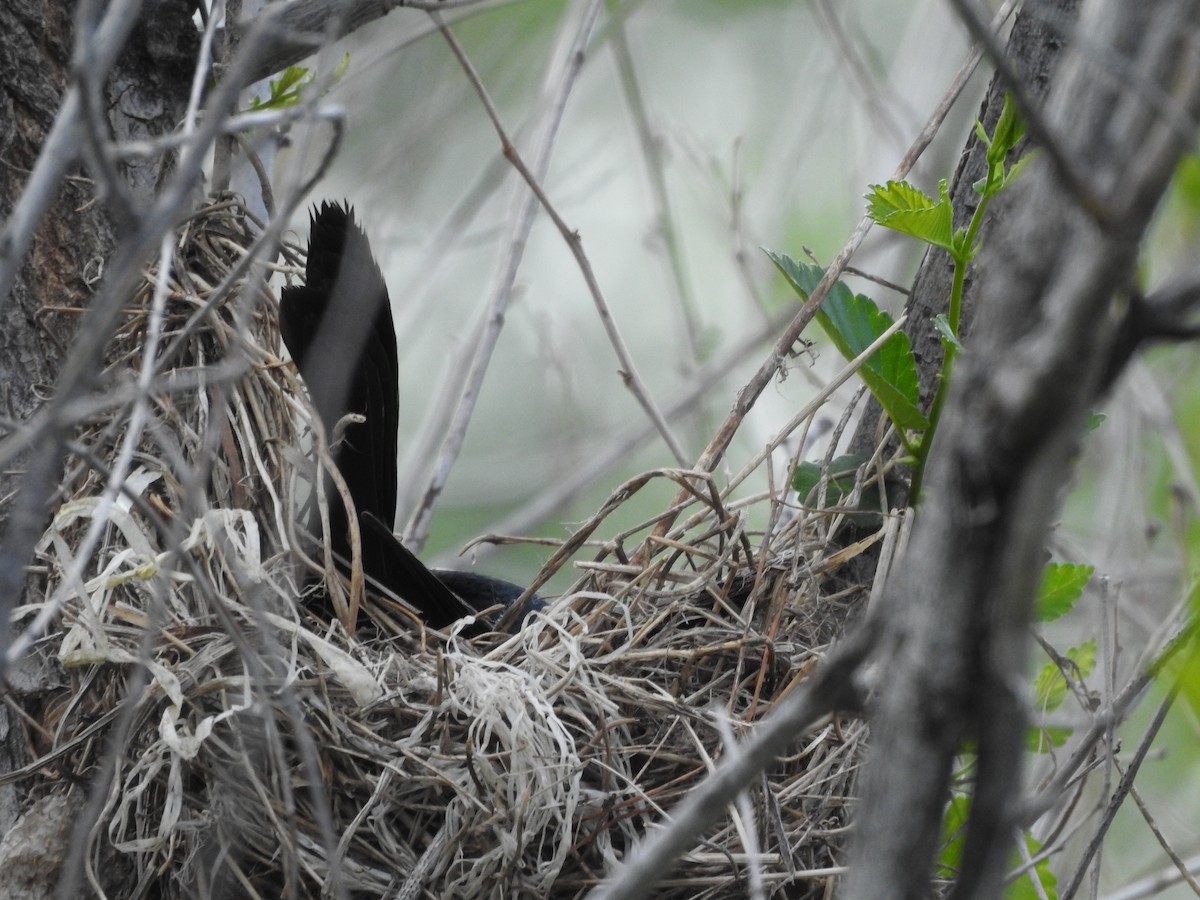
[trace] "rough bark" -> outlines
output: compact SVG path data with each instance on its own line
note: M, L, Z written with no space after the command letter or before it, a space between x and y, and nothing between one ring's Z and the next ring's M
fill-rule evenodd
M104 259L111 248L111 228L97 206L88 207L90 188L79 179L64 180L50 214L36 234L9 296L0 303L0 381L4 386L3 407L4 433L11 433L12 424L26 419L50 390L63 354L74 332L78 309L85 305L90 292L89 282L99 277ZM7 163L0 167L0 218L7 221L51 127L67 83L72 41L70 15L57 4L46 5L32 0L16 0L0 5L0 158ZM0 706L0 773L10 772L29 762L28 740L22 725L7 706ZM17 819L24 797L20 782L0 785L0 835L7 833ZM27 695L46 688L53 678L52 670L35 668L29 678L26 670L10 674L9 688ZM19 485L25 462L24 454L0 470L0 496L10 497Z
M1138 244L1189 136L1176 123L1193 120L1200 108L1200 5L1182 0L1136 3L1110 0L1092 5L1080 23L1088 48L1070 53L1047 107L1048 122L1070 166L1092 196L1082 199L1068 191L1045 157L1032 165L1010 199L982 259L976 333L958 371L928 465L925 497L907 550L885 591L881 667L887 674L871 710L873 745L845 897L879 900L926 897L954 755L969 738L978 750L977 782L955 898L998 896L1018 814L1026 717L1020 691L1031 611L1046 533L1089 407L1105 384L1107 361L1120 341L1113 299L1132 279ZM1112 68L1130 73L1127 80L1107 77Z
M63 167L6 296L0 291L0 382L4 383L2 441L17 441L25 424L51 394L81 319L102 279L116 240L108 206L95 202L97 173L84 167L77 156ZM8 260L15 256L12 212L28 185L61 108L70 83L78 24L69 5L15 0L0 5L0 155L0 216L7 224L0 250ZM198 39L184 3L148 3L132 37L104 83L105 127L120 139L142 139L170 133L182 116ZM51 661L34 654L8 673L5 689L21 696L26 709L36 708L35 696L61 683L62 675ZM0 774L10 773L30 761L30 736L8 706L0 705ZM157 156L121 164L119 173L131 196L143 201L150 197L170 165L169 157ZM64 847L38 846L34 864L19 854L5 855L0 883L13 886L28 876L52 886L56 875L47 861ZM73 803L35 806L33 816L64 817L60 822L23 822L25 833L67 837L74 812ZM8 459L0 472L6 535L10 498L20 491L32 455L28 450ZM0 837L13 827L25 801L21 780L0 784ZM20 552L5 556L6 582L22 584L24 560ZM7 634L7 611L16 597L6 599L3 634ZM43 518L49 508L39 503Z
M0 303L0 375L5 386L4 415L15 422L23 419L46 397L78 319L74 311L84 307L112 245L111 228L99 206L87 204L93 192L78 168L62 184L50 212L36 234L10 295ZM70 14L58 4L46 4L32 0L15 0L0 6L0 156L7 163L0 167L0 216L7 222L53 124L66 87L73 41ZM8 470L0 474L0 492L7 497L16 485L20 473Z

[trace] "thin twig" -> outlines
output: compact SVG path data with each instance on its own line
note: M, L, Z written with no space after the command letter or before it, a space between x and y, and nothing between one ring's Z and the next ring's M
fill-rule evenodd
M616 325L577 232L570 228L547 197L539 181L525 164L521 156L509 139L493 103L473 66L449 29L445 28L443 33L480 98L501 141L503 154L526 181L566 242L576 260L603 325L620 363L623 381L653 422L678 463L686 466L687 457L637 372L633 359ZM600 5L597 1L589 10L598 13ZM579 47L578 60L582 63L583 48Z
M1175 683L1159 706L1118 785L1110 797L1102 818L1083 853L1070 880L1058 896L1064 900L1072 900L1087 874L1092 868L1092 860L1100 851L1112 822L1133 786L1134 780L1180 689L1180 685Z
M694 468L705 471L713 471L722 458L745 416L788 358L792 349L873 225L871 218L864 216L826 269L823 277L811 293L808 300L783 331L768 357L736 397L732 411L698 459ZM925 126L910 147L892 175L892 180L903 180L933 139L980 61L982 51L976 47L971 50L946 93L938 103ZM1015 0L1010 0L995 16L995 23L1002 23L1015 5ZM671 523L665 521L658 527L664 534Z
M406 531L406 542L419 549L427 532L434 509L461 451L492 356L505 320L505 314L535 216L539 198L536 191L527 199L516 217L490 300L485 309L482 329L471 357L470 366L430 480ZM600 0L593 0L580 18L570 50L562 61L561 73L556 66L551 68L550 79L558 82L558 88L547 114L542 136L534 157L535 175L521 171L532 186L545 177L567 102L576 83L600 8ZM511 148L494 107L477 73L449 28L436 12L430 12L483 103L507 151Z
M683 327L687 362L692 365L698 356L700 343L700 328L695 300L684 259L683 248L676 225L665 173L661 140L653 131L622 19L615 16L609 23L609 39L626 103L636 131L656 210L656 225L663 243L665 260L675 292ZM610 10L617 5L609 0Z
M1187 884L1195 896L1200 896L1200 883L1190 869L1188 862L1181 858L1169 840L1159 827L1149 808L1134 785L1130 785L1130 795L1135 802L1147 826L1175 868L1180 880Z
M904 148L904 129L896 115L896 110L900 108L902 97L892 90L890 97L883 97L883 87L873 78L871 63L848 36L835 8L829 0L816 0L813 4L819 21L841 59L838 71L844 75L851 86L860 92L871 120L881 126L895 144L896 149ZM838 4L841 9L849 8L842 4Z

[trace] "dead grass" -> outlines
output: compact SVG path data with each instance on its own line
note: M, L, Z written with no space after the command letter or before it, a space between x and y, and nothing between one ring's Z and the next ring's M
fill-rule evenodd
M63 688L26 709L33 762L18 773L33 798L100 790L100 814L87 830L87 859L101 884L106 865L119 858L134 876L109 896L336 896L335 882L351 897L572 897L581 895L810 670L842 628L858 592L835 582L839 564L862 547L831 559L827 519L800 513L769 492L735 503L716 485L675 470L654 471L628 484L550 561L545 577L574 555L583 572L570 591L517 633L476 639L424 631L398 604L366 598L357 634L307 616L297 601L301 579L294 502L314 475L306 453L307 406L292 368L278 360L274 298L253 285L262 272L246 262L256 232L234 203L219 203L198 214L182 231L148 422L114 505L102 499L127 428L150 317L153 281L136 296L109 358L110 401L80 431L58 509L40 544L23 626L42 613L55 623L40 648L61 666ZM756 866L769 894L822 897L839 858L865 728L855 720L830 720L765 773L757 787L654 893L660 897L742 896ZM665 538L647 540L652 521L582 560L581 543L644 484L664 477L689 487L691 497ZM102 538L76 580L69 575L88 525L106 515ZM747 530L751 519L771 523L764 531ZM326 578L353 593L331 569Z

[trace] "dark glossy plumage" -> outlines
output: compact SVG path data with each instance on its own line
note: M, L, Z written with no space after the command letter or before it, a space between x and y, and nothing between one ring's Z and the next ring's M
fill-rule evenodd
M381 271L372 256L366 236L354 220L352 211L335 204L325 203L312 213L305 285L283 288L280 299L280 333L299 369L327 435L332 438L336 424L348 413L366 417L364 423L347 425L333 455L361 514L369 511L387 523L395 517L398 414L398 356L388 292Z
M280 294L280 333L302 376L327 436L333 441L340 422L343 430L332 448L334 460L346 482L359 517L364 574L387 592L395 594L418 610L430 626L441 629L464 617L495 605L511 603L522 592L519 586L483 575L439 570L436 575L407 550L392 534L397 492L398 376L397 344L386 283L350 208L326 202L312 212L305 285L284 288ZM337 493L328 487L332 550L344 563L350 556L348 516ZM320 535L320 524L315 508L309 531ZM526 606L527 612L542 606L536 597ZM346 415L362 416L362 422L344 422ZM487 630L479 623L470 632Z

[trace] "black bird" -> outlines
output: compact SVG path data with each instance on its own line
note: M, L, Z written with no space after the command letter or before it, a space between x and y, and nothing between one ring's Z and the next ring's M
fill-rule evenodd
M398 349L386 284L351 207L325 202L313 210L304 285L286 287L281 291L279 321L281 335L298 368L331 445L334 462L346 483L360 523L363 574L416 608L430 627L441 629L461 618L516 599L524 589L505 581L471 573L427 569L392 533L397 495L398 384ZM348 514L338 492L323 484L328 500L332 549L344 564L351 557ZM321 534L319 513L314 505L310 531ZM526 611L542 607L542 601L532 597ZM473 633L487 630L478 624Z

